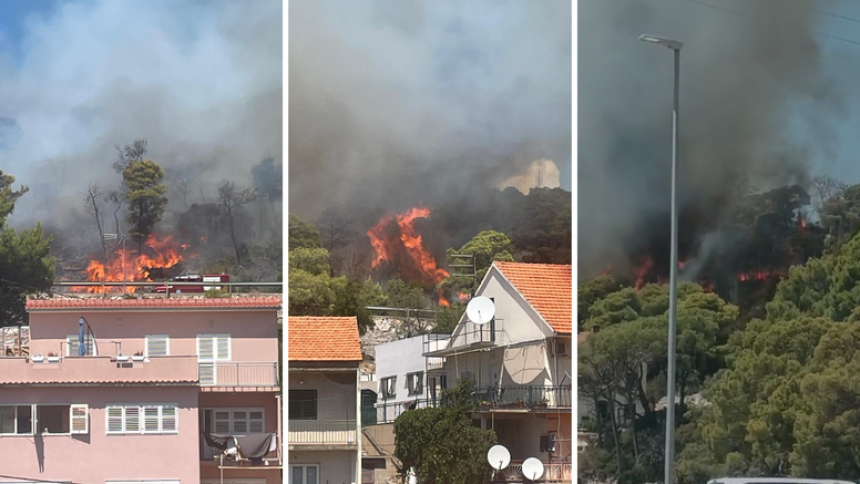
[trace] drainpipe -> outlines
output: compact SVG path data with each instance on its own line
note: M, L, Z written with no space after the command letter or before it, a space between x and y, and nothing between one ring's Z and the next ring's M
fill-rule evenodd
M283 466L283 432L282 411L283 413L281 393L276 394L277 410L277 430L278 450L279 466Z
M355 392L356 412L356 428L357 432L356 437L357 451L355 463L355 484L361 483L362 469L362 435L361 412L361 403L360 364L356 371L356 388Z

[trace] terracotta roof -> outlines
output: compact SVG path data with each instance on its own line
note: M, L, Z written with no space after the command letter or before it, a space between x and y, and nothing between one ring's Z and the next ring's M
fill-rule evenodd
M290 361L362 361L362 356L359 335L356 317L304 317L288 316L288 356Z
M283 299L279 296L263 296L261 297L203 298L167 298L163 297L155 298L130 299L122 298L83 298L77 299L65 298L33 299L27 300L26 309L30 311L72 309L213 309L280 309Z
M572 330L572 265L564 265L507 262L495 261L494 264L501 272L524 297L529 303L552 327L556 332L570 334Z

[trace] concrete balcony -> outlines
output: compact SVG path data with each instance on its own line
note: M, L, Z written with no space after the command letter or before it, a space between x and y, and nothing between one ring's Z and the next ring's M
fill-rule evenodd
M288 440L289 450L338 449L352 449L357 448L358 429L356 420L289 420L288 425Z
M102 384L116 384L197 385L197 356L177 356L154 358L150 360L136 361L129 359L118 359L114 356L89 356L87 357L10 357L0 358L0 385L9 386L19 385L38 386L58 385L69 386L88 386Z
M548 483L568 483L572 482L573 474L573 467L571 463L551 463L543 462L544 472L542 476L535 482ZM530 478L533 476L524 476L522 469L523 461L512 461L509 466L500 472L496 482L500 481L505 482L524 482L524 478Z
M201 387L205 390L216 391L227 388L232 389L242 389L247 390L256 389L272 391L280 387L277 362L224 362L198 363L198 375Z

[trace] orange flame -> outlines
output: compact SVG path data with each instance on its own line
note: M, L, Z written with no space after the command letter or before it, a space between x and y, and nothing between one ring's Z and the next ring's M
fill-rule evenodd
M374 257L372 261L372 268L378 268L385 264L391 264L398 252L403 248L420 275L423 284L435 286L449 276L449 272L439 267L436 260L430 252L424 248L422 236L417 230L414 224L416 219L427 219L432 212L432 208L419 205L399 214L383 216L377 224L368 230L367 234L374 250ZM440 290L439 295L439 304L445 306L451 304ZM394 233L392 223L396 223L398 230Z
M157 269L166 270L171 269L184 260L182 253L188 248L187 244L178 244L171 235L159 239L155 234L151 234L144 244L145 248L143 252L139 254L127 247L124 255L122 246L118 245L114 252L105 263L93 258L86 269L86 281L100 282L145 281L151 281L153 271ZM103 293L103 287L89 287L87 288L75 288L73 292ZM127 287L125 292L134 293L135 287Z
M635 286L637 290L641 289L645 284L647 282L646 279L653 265L653 260L647 255L644 259L642 264L634 269L636 280Z

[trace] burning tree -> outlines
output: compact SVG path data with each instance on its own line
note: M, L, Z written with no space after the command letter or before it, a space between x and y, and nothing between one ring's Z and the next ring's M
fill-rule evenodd
M419 281L426 287L436 288L450 274L445 269L438 267L436 259L423 245L423 239L415 224L418 219L428 219L433 209L419 205L399 214L389 214L382 217L378 223L367 232L375 255L371 267L380 271L385 269L392 270L401 278L408 281ZM440 305L448 305L448 299L440 291L439 300Z
M153 231L156 223L160 221L168 201L164 196L168 187L161 183L164 177L164 171L159 165L150 160L130 161L123 170L123 179L125 187L125 198L129 203L128 222L132 224L130 234L132 238L138 242L139 251L143 250L143 244Z
M236 188L235 183L231 182L224 182L218 189L220 203L225 208L229 222L230 234L231 240L235 251L237 264L241 264L242 260L242 253L236 236L235 225L235 219L237 212L245 205L256 199L256 190L248 188Z

